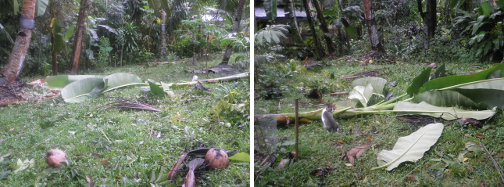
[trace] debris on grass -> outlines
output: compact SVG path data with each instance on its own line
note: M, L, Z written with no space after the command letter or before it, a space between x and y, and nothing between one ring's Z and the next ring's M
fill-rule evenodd
M116 101L108 104L111 105L105 109L108 109L115 108L123 110L130 109L141 110L154 111L158 112L162 112L161 110L154 107L153 106L129 99L125 98L116 98Z
M328 166L327 167L323 167L319 168L316 169L311 171L310 174L312 176L323 176L327 175L332 172L336 170L335 168L332 168Z
M499 175L503 183L504 183L504 178L502 173L501 170L500 170L498 165L487 149L480 141L479 144L479 145L484 148L485 151L491 160Z
M379 70L383 70L388 68L378 68L380 69L375 69L366 71L349 76L344 77L337 80L351 79L354 79L364 77L377 77L382 74Z
M348 159L351 164L354 164L355 160L355 158L359 158L364 152L370 149L370 146L365 144L362 144L357 147L353 148L349 151L347 152L345 157Z

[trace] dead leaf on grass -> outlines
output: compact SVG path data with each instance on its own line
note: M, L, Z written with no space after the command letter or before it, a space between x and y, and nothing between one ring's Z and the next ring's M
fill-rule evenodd
M334 171L336 169L334 168L329 167L325 167L323 168L318 168L310 172L310 175L315 176L323 176L328 174Z
M485 136L479 133L475 136L478 138L482 138L485 137Z
M418 182L418 179L417 178L410 175L409 177L408 175L408 180L412 182Z
M364 152L370 149L370 146L365 144L362 144L357 147L353 148L345 154L351 164L354 164L355 160L355 158L359 158Z

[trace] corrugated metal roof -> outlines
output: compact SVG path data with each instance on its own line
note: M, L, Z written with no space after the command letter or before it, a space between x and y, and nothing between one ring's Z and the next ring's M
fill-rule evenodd
M254 7L255 12L254 10L255 17L260 18L265 18L267 17L265 12L264 7ZM285 14L285 9L282 7L277 7L277 17L282 18L286 17ZM306 12L299 10L295 10L296 17L306 17Z

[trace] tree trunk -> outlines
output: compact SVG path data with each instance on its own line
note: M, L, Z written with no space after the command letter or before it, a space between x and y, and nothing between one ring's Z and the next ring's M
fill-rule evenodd
M426 11L427 12L423 12L422 9L421 0L417 0L418 11L423 19L424 23L425 40L424 41L424 48L427 49L429 48L429 43L431 38L434 37L435 28L437 24L436 4L436 0L427 0Z
M286 11L289 11L290 23L289 22L291 30L295 37L298 42L302 42L303 40L299 31L299 29L294 5L293 0L287 0L287 4Z
M318 19L320 23L320 27L324 34L329 34L330 32L328 28L327 22L325 20L323 16L322 11L320 4L318 0L314 0L312 1L316 10ZM326 35L323 36L326 42L327 50L328 48L328 53L331 54L335 52L336 50L332 40Z
M236 16L234 20L233 28L232 32L233 34L238 33L241 19L244 5L246 1L247 0L239 0L237 10ZM232 45L228 45L226 48L223 59L220 64L228 64L231 54L233 50L233 46Z
M303 4L305 11L307 15L307 19L310 26L310 29L315 42L316 52L316 56L317 60L321 60L325 55L318 38L315 29L314 22L311 16L310 9L308 4L308 0L303 0Z
M85 24L86 12L87 0L81 0L79 12L79 15L77 23L77 29L75 38L75 42L73 48L72 63L71 74L78 74L80 60L83 40L86 29Z
M371 45L371 49L376 52L381 53L386 53L385 49L384 48L380 42L379 37L376 26L375 27L374 13L372 9L372 0L363 0L363 4L365 17L367 24L369 37Z
M55 50L54 51L56 45L55 45L56 43L54 35L54 33L51 33L51 40L53 48L52 53L52 71L53 76L59 75L58 74L57 58L57 54ZM56 6L54 1L52 2L50 2L50 11L52 19L55 19L56 17L56 10L55 12Z
M1 74L6 78L8 82L13 83L17 78L22 69L25 57L28 51L31 40L32 30L34 27L34 20L35 6L36 0L23 0L21 11L20 29L16 38L12 52L9 57L8 64L2 69Z
M53 51L52 54L52 66L53 76L59 75L58 74L57 58L57 53ZM53 39L53 45L54 43L54 37Z
M199 23L198 28L197 41L200 41L201 40L201 36L203 35L201 27L201 23L200 25ZM202 50L201 45L198 45L198 58L196 59L201 60L203 51Z
M161 28L161 51L160 56L162 57L166 56L167 51L166 38L166 23L165 25L166 19L166 14L164 10L160 10L161 14L162 23Z

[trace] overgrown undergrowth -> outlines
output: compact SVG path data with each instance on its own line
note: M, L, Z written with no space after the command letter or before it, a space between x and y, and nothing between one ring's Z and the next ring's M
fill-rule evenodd
M317 121L301 126L299 136L300 144L299 148L301 160L283 169L276 169L277 162L273 167L255 165L255 186L335 186L346 185L369 186L456 186L460 185L471 186L497 186L503 185L494 166L484 151L464 152L466 142L481 143L485 145L500 166L504 163L504 154L502 136L504 120L500 111L491 119L484 122L481 128L457 123L445 123L445 128L440 138L434 146L426 153L424 157L415 163L408 162L389 172L382 170L371 171L372 167L378 166L376 157L381 150L392 149L398 138L409 135L421 127L397 119L392 115L366 115L344 119L336 119L340 125L340 133L330 134L322 127L322 121ZM305 72L294 72L294 69L285 68L281 65L263 65L259 71L264 76L256 77L256 87L255 114L294 113L294 100L297 98L301 104L300 112L306 112L325 107L319 101L306 98L303 94L316 87L323 93L323 102L334 102L346 99L348 95L331 96L330 93L347 91L351 90L350 84L352 80L337 80L340 78L373 69L382 69L379 76L388 80L386 87L395 96L405 94L413 79L429 64L402 63L387 65L377 65L361 66L355 62L336 61L327 62L328 66L323 69ZM292 124L286 128L279 128L277 137L279 140L277 152L280 157L285 157L285 152L294 151L294 145L281 146L282 142L294 142L294 128ZM461 75L473 70L486 69L491 66L477 63L446 63L446 70L449 75ZM370 145L371 149L367 151L350 166L348 160L343 160L342 156L352 148L360 146L362 144ZM276 88L283 94L275 99L267 100L261 97L261 93L265 93L271 88ZM309 175L313 170L330 166L334 171L324 176L315 176Z

